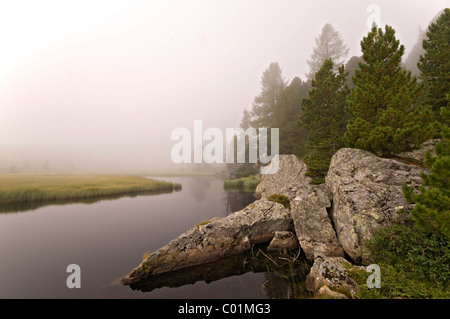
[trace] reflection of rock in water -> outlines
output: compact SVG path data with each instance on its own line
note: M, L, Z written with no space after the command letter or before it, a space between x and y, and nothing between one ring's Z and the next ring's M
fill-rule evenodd
M277 299L304 299L311 298L312 294L306 290L305 279L309 271L310 267L306 261L307 260L302 260L303 264L301 269L294 263L285 263L282 269L271 269L271 271L265 273L266 281L263 287L268 298Z
M228 215L232 213L240 210L244 208L248 205L256 200L256 198L253 192L244 192L241 190L229 190L225 193L227 194L225 200L227 204L226 206L227 208L226 214Z
M301 256L294 261L296 252L276 252L270 253L255 247L251 252L225 258L215 262L179 270L159 275L150 276L148 280L140 283L131 285L132 290L140 290L144 292L148 292L158 288L166 287L173 288L195 283L201 281L209 283L225 278L250 272L257 273L264 272L267 280L263 283L262 288L268 298L284 299L298 297L304 297L308 295L304 282L311 265Z
M206 194L210 186L210 180L209 178L197 177L192 177L194 178L190 178L191 182L189 186L191 195L199 202L203 202L206 196Z

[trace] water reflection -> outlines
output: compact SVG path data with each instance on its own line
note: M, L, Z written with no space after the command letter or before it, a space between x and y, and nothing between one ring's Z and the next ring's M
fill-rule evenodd
M155 251L204 219L227 216L231 212L240 210L254 200L253 194L223 190L223 180L217 177L203 176L159 177L154 178L181 184L182 190L97 198L81 201L24 204L8 207L0 205L0 212L18 212L27 211L31 213L0 213L0 298L194 298L262 298L271 297L288 298L302 291L301 284L304 280L300 258L291 271L289 264L285 267L280 265L280 269L267 259L260 264L254 263L251 257L258 254L256 248L252 254L233 257L233 262L227 264L223 261L194 269L180 271L179 275L170 281L174 274L158 279L161 283L155 285L152 292L144 293L119 284L109 284L130 272L141 259L143 253L149 250ZM74 262L82 267L82 289L67 289L65 283L67 278L66 267Z
M147 281L130 286L134 290L139 290L143 292L150 292L156 289L165 287L172 288L195 284L202 281L208 284L233 276L239 276L248 273L263 273L265 281L261 283L260 287L262 294L267 298L283 299L298 298L307 298L309 294L305 287L305 279L311 266L302 255L298 256L296 251L290 252L266 252L263 246L259 246L259 248L254 248L249 252L225 258L215 262L179 270L164 274L151 276Z
M190 192L193 197L196 201L202 203L205 199L207 194L210 187L210 179L208 178L191 178L189 184Z
M105 195L97 197L88 198L82 199L58 200L47 201L37 202L23 202L11 204L2 204L0 207L0 213L12 213L25 212L35 210L42 207L49 206L63 206L67 205L80 203L81 204L93 204L97 203L101 201L110 200L115 200L121 198L133 198L141 196L153 196L163 194L169 194L175 192L181 191L181 189L175 189L149 191L130 194Z
M226 193L224 197L224 200L226 208L226 214L229 215L230 213L238 211L242 209L255 200L256 200L255 194L252 192L247 192L240 190L234 190L230 189L232 190L226 190Z

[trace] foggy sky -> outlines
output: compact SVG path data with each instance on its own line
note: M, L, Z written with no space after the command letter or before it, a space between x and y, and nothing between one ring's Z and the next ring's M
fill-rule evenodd
M170 150L176 142L170 140L171 131L179 127L186 127L193 133L193 120L203 120L203 127L237 128L244 109L250 109L253 99L260 91L260 77L271 62L279 62L287 82L298 76L305 80L314 41L325 23L331 23L341 34L350 51L348 58L360 54L360 42L369 30L366 24L369 13L365 12L369 4L378 4L381 10L381 25L392 25L406 50L405 58L417 40L419 28L425 29L432 18L442 9L449 6L449 0L377 1L337 0L232 0L100 1L0 1L0 170L9 167L14 159L16 166L33 166L46 161L55 166L84 168L88 167L99 168L111 167L123 170L149 170L171 168Z

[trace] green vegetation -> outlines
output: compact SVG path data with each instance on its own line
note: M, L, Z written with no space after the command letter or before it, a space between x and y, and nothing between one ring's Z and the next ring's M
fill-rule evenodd
M401 68L401 60L405 49L396 38L394 29L386 24L385 31L380 28L373 27L371 31L361 42L364 62L359 64L359 68L356 72L353 80L355 87L347 98L347 108L352 118L349 122L344 136L344 140L348 146L370 151L378 155L385 156L417 148L426 140L431 137L431 111L427 108L418 106L417 102L422 92L422 87L410 73Z
M241 189L247 191L255 191L260 181L259 179L254 176L251 176L247 177L243 177L236 179L232 179L224 181L224 189Z
M280 154L295 154L306 162L313 184L322 183L333 154L343 146L363 149L380 156L393 157L398 153L419 148L428 138L439 137L443 140L436 146L436 158L428 154L425 164L430 170L428 174L422 174L423 184L417 192L405 185L404 195L408 202L416 203L410 217L403 216L390 227L380 230L373 239L367 243L370 258L382 268L382 289L367 289L366 284L367 274L356 268L349 270L360 286L359 298L450 298L450 243L450 193L449 189L450 169L450 9L446 8L428 27L422 43L423 50L415 49L415 56L419 55L417 74L421 81L403 68L402 59L405 50L396 37L394 29L387 25L383 28L374 26L361 42L362 57L353 57L342 67L347 51L338 34L331 26L325 26L316 42L316 47L310 61L311 71L306 82L297 77L287 86L281 74L281 69L277 63L272 63L264 73L261 82L263 91L256 97L251 111L244 111L241 128L280 127ZM273 200L286 203L286 199L274 196ZM293 125L293 119L298 119L298 128ZM236 185L243 185L243 181L235 181Z
M19 203L29 203L68 200L81 200L106 196L117 195L135 194L145 192L179 189L182 185L161 181L153 180L136 176L89 175L12 175L0 175L0 204L3 205Z
M438 17L436 21L430 24L426 33L426 37L422 43L425 53L419 59L418 67L421 72L421 77L425 85L425 99L424 103L431 106L435 120L440 120L440 110L447 107L446 93L448 93L450 85L450 13L450 9L446 8L442 14Z
M450 172L450 83L448 78L449 64L448 56L450 21L450 10L446 9L436 22L431 24L427 33L428 39L423 41L424 55L420 57L419 68L427 90L424 102L432 106L434 119L439 121L438 126L442 140L436 147L436 158L427 153L425 164L430 170L429 174L421 173L423 182L418 193L405 184L403 189L406 200L415 204L410 217L402 217L390 227L379 230L373 239L365 244L370 252L370 258L380 266L382 275L382 287L378 289L367 289L363 282L359 282L360 286L359 298L450 298L450 191L449 186ZM447 96L444 104L442 96ZM422 131L418 130L410 133L419 133ZM439 109L439 116L435 115ZM383 147L389 144L388 140Z
M303 82L299 77L295 77L287 87L282 92L277 103L277 106L273 114L273 119L272 123L273 127L278 128L280 137L279 144L279 154L295 154L297 155L304 154L306 150L304 141L306 138L306 132L304 128L298 126L298 115L301 114L301 100L306 97L311 85L311 81Z
M267 198L268 200L282 204L282 205L290 210L291 209L290 205L290 201L289 198L283 195L276 194L272 194Z
M282 71L278 63L275 62L270 64L268 68L263 73L261 80L261 93L254 98L251 113L246 112L242 121L242 128L246 128L252 126L256 128L266 127L272 127L273 114L277 106L277 102L280 98L281 94L286 87L286 83L282 75Z
M406 219L378 232L374 239L367 243L373 262L379 265L381 270L381 280L382 284L380 289L368 289L363 275L350 274L359 284L358 298L450 298L450 265L448 261L450 257L450 242L442 235L429 233L417 228L411 219Z
M372 261L380 266L382 273L382 289L368 289L361 282L359 298L450 298L450 190L449 185L450 177L450 113L448 108L442 108L441 115L443 120L442 141L436 146L436 158L427 153L426 165L431 166L431 170L429 174L422 173L423 184L420 188L418 193L414 193L413 188L404 184L404 195L407 200L415 203L410 217L399 221L392 226L379 231L373 239L367 243Z
M307 98L303 99L302 104L302 114L299 118L299 124L307 131L307 147L310 151L308 155L303 158L308 167L307 176L312 177L312 183L317 184L322 183L327 172L333 154L343 145L342 138L347 120L347 116L345 112L346 99L349 91L345 84L346 80L346 76L343 66L339 67L337 75L334 72L334 64L331 59L326 59L312 81L312 87Z
M380 265L382 273L382 288L378 290L368 289L362 285L360 291L360 297L369 298L450 298L450 191L449 187L450 175L450 93L446 95L446 104L442 106L442 92L444 84L446 92L450 91L448 79L435 82L433 76L437 76L434 70L448 71L448 60L435 57L444 55L443 49L448 56L448 35L446 41L432 34L444 34L450 30L450 12L447 8L438 19L436 24L431 25L427 34L429 40L424 40L425 55L421 56L419 65L427 90L425 102L433 107L434 118L439 120L440 133L442 140L436 147L436 158L428 154L424 165L430 168L430 174L421 173L423 184L417 193L410 187L404 184L404 195L407 200L416 204L411 212L411 217L388 228L380 230L373 240L367 244L374 262ZM440 106L440 114L436 116L436 108Z
M450 108L442 108L441 116L443 120L442 141L436 147L436 157L432 157L429 153L424 164L431 166L431 171L429 174L421 173L423 184L419 190L419 194L415 194L412 187L404 186L404 193L407 200L416 204L411 214L418 227L431 234L441 234L450 240L450 143Z
M235 180L243 177L249 177L258 174L260 171L260 169L258 165L256 164L249 163L246 163L239 165L233 174Z

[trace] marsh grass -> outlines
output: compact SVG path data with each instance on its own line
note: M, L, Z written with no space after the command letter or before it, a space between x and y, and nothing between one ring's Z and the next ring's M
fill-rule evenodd
M81 200L105 197L116 195L125 195L168 190L172 190L181 188L180 184L175 184L163 181L159 181L136 176L94 175L25 175L12 174L8 175L0 175L0 205L23 203L35 203L66 200Z
M224 188L227 189L241 189L249 191L251 190L252 191L256 190L257 187L260 182L260 180L253 176L249 176L251 177L244 177L237 179L226 180L224 183Z

